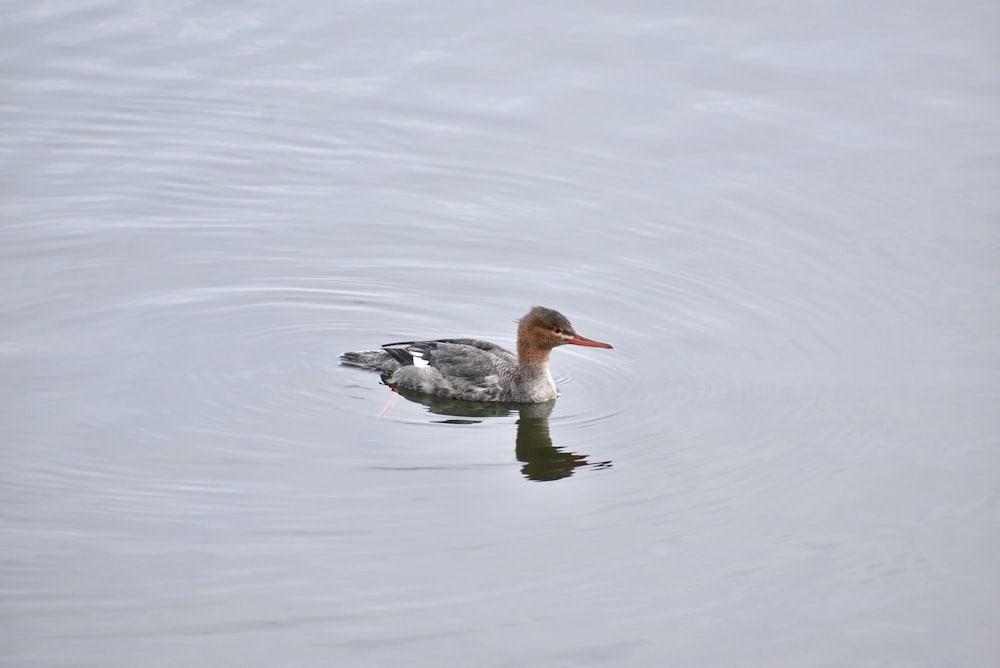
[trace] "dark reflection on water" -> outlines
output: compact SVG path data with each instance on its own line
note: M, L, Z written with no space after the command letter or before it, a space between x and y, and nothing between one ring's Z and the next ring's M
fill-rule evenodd
M521 409L517 432L515 453L518 460L524 463L521 470L523 475L531 480L542 481L557 480L572 475L575 468L585 466L595 469L611 468L612 464L611 460L601 461L589 461L588 456L567 451L560 447L553 445L549 427L548 413L535 415L531 410ZM547 404L550 413L555 401Z
M399 388L398 393L408 400L426 406L431 413L451 417L436 422L451 424L473 424L481 422L486 418L518 415L515 443L515 454L518 461L522 463L521 472L528 479L538 481L553 481L571 476L577 467L588 467L594 469L603 469L612 467L612 461L589 461L588 455L571 452L562 447L554 445L550 432L549 418L556 404L556 400L541 404L481 403L450 399Z

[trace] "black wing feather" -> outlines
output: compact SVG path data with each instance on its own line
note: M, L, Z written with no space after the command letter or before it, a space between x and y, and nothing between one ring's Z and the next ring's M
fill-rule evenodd
M437 368L447 375L473 379L483 374L484 366L469 364L471 351L462 347L466 346L482 351L471 355L472 359L480 359L487 363L485 368L491 369L496 362L495 355L500 354L506 357L515 357L509 351L491 342L468 338L455 338L419 341L408 341L383 344L383 350L393 358L404 365L413 365L415 355L427 362L429 366Z

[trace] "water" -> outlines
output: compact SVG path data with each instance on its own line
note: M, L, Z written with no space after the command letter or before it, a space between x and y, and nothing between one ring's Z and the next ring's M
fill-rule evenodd
M1000 234L997 9L985 3L758 3L741 6L573 3L303 3L263 6L108 2L6 3L0 28L0 280L0 423L2 430L2 666L488 665L992 666L1000 653L998 499L1000 427ZM583 335L615 344L615 350L557 349L552 364L561 395L551 408L486 410L393 398L376 376L337 366L338 353L414 337L475 336L512 345L514 322L533 303L564 311Z

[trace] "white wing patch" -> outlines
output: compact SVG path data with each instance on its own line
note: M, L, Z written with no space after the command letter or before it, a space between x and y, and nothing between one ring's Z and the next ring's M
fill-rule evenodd
M410 350L407 352L410 352L413 360L413 366L417 368L423 368L429 366L429 362L423 358L423 354L418 351Z

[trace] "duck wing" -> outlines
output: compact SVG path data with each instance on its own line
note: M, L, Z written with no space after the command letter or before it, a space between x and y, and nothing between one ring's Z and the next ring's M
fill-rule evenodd
M514 353L493 343L476 339L438 339L440 340L400 342L384 345L383 350L401 366L392 375L390 383L403 387L453 398L477 401L501 401L509 394L512 376L517 372L517 358Z
M421 341L398 342L383 344L382 349L402 366L431 367L437 369L442 375L466 378L473 378L479 375L495 373L502 370L507 373L513 373L517 367L517 356L510 351L492 342L469 338L455 338Z

